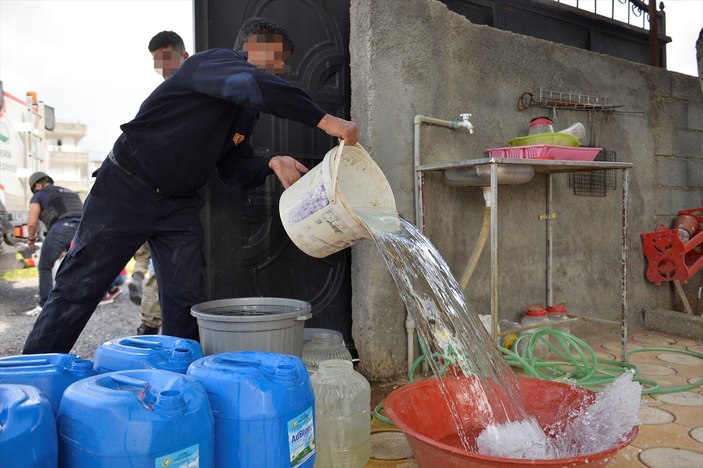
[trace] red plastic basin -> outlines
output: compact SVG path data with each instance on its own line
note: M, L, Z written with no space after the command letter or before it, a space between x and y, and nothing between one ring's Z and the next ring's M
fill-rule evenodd
M571 458L538 460L514 459L495 457L464 450L458 440L455 426L448 407L441 393L437 379L433 378L409 384L395 390L386 397L384 405L385 414L404 433L413 452L415 459L420 466L430 468L525 466L605 467L617 451L631 443L638 431L636 426L625 441L601 452ZM570 413L593 400L595 392L561 383L518 376L518 384L523 394L532 396L525 401L526 411L535 417L542 428L568 419ZM475 405L480 400L468 397L456 398L463 425L469 438L475 438L491 421L488 414ZM445 378L445 384L451 394L466 395L467 379Z

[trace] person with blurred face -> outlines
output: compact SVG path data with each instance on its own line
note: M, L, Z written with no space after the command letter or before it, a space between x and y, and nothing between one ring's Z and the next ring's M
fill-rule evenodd
M153 37L149 43L148 49L152 55L154 64L154 70L165 79L169 78L175 71L179 69L183 62L189 57L182 39L178 34L172 31L162 31Z
M129 284L130 300L140 306L140 324L136 331L137 335L149 335L158 334L160 329L162 320L160 306L158 298L158 286L155 273L145 281L149 268L151 258L148 245L146 242L137 251L134 256L135 262L131 280ZM172 31L161 31L152 37L147 47L153 58L155 71L165 79L169 78L182 64L188 57L183 40L178 34Z
M155 67L169 75L142 104L134 119L121 126L122 132L109 155L95 174L96 180L86 202L82 220L70 249L56 278L56 284L25 343L24 354L69 352L94 311L105 289L142 244L148 241L159 288L163 334L198 340L197 320L190 315L190 307L204 301L203 286L204 272L203 235L199 212L204 203L199 191L215 173L226 184L247 189L261 185L269 175L275 174L285 189L296 182L308 168L288 155L261 157L254 154L251 138L260 112L300 122L353 145L358 142L358 129L354 123L326 113L303 91L277 76L286 70L285 61L293 52L293 45L285 29L264 18L251 18L244 23L238 34L234 50L222 48L199 52L185 59L183 55L155 58ZM181 61L179 70L174 69L176 61Z

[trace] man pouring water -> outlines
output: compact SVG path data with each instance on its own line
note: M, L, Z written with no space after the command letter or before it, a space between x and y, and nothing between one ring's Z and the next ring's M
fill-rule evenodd
M141 245L148 240L160 290L164 334L194 339L198 338L197 322L190 314L190 306L203 301L203 238L199 215L203 200L197 191L206 184L214 171L224 183L245 188L256 187L274 173L285 187L291 186L308 169L290 156L256 157L249 142L260 112L301 122L354 145L359 138L355 123L328 114L312 101L307 94L277 76L285 70L285 61L294 50L286 30L263 18L252 18L243 25L237 40L243 52L226 49L211 49L191 56L143 102L135 118L121 127L123 133L98 171L80 225L56 278L56 284L25 344L24 354L57 352L68 353L81 333L108 285Z

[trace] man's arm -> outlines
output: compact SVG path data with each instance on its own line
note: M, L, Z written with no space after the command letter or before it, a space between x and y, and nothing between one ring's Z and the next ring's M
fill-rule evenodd
M38 203L30 203L29 208L28 223L27 221L28 231L28 237L29 235L28 243L31 248L34 244L37 239L37 234L39 217L41 212L41 205Z
M330 136L337 137L344 140L346 145L355 145L358 141L358 131L357 127L354 123L329 114L325 114L318 124L317 127L324 131Z

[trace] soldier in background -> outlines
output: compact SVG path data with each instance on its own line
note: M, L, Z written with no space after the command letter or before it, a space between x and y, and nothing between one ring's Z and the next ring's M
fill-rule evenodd
M43 172L34 172L29 179L29 185L33 195L30 201L28 223L29 248L34 250L38 235L39 220L43 222L48 232L42 243L38 266L39 276L39 304L34 308L24 314L32 317L38 315L47 299L53 286L53 276L52 269L55 263L68 249L80 222L83 210L83 204L76 193L66 188L55 186L52 178Z

